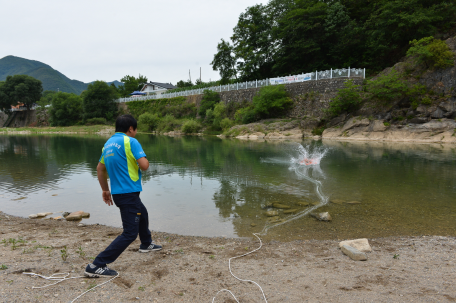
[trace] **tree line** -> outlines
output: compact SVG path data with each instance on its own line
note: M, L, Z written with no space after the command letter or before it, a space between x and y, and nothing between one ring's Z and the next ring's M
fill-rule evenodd
M442 38L454 33L456 21L456 1L409 0L271 0L267 5L260 4L249 7L241 14L229 40L219 42L212 63L213 69L219 71L223 84L233 79L244 81L343 67L363 67L374 73L394 64L405 55L411 41L430 36Z

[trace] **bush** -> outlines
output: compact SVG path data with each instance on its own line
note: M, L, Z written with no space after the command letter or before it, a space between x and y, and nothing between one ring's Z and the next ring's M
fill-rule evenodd
M272 86L266 86L260 89L259 93L253 98L253 105L255 114L259 115L260 117L267 118L277 117L283 114L286 110L290 108L293 103L291 98L289 98L284 85L276 85Z
M367 91L372 94L372 97L380 100L387 101L391 101L398 98L407 96L409 94L409 90L408 86L406 82L400 78L401 75L393 69L388 73L380 76L374 80L368 80L366 87Z
M50 122L51 126L68 126L73 125L82 118L82 99L78 96L71 93L60 92L53 95L51 103L52 105L50 109Z
M325 129L327 128L323 127L317 128L319 127L315 128L312 130L312 134L316 136L321 136Z
M198 133L201 129L202 127L200 123L194 120L188 120L182 125L181 130L184 133Z
M246 124L254 122L258 120L258 118L255 112L253 107L245 107L237 110L235 116L235 121L238 123Z
M216 104L220 102L220 95L217 93L210 90L204 90L203 95L199 109L198 113L202 117L200 118L205 118L206 112L209 109L213 109Z
M330 116L337 116L343 112L349 112L357 109L360 104L362 100L360 93L360 86L354 84L352 80L350 80L344 83L345 88L339 90L335 98L330 102L329 107L326 111Z
M214 118L214 114L212 109L207 109L209 110L206 110L205 118L204 119L204 123L210 125L213 123Z
M173 131L177 129L180 129L180 127L182 123L173 116L171 115L166 115L166 116L162 118L159 122L157 130L163 132Z
M426 64L427 67L432 67L441 68L450 67L454 65L454 55L448 46L444 41L438 39L434 39L431 35L431 37L427 37L417 40L410 41L410 45L412 45L407 52L407 56L416 56L419 62Z
M105 125L107 122L105 118L90 118L92 119L87 119L85 125Z
M214 128L219 129L221 128L221 122L226 116L226 107L224 103L221 102L215 105L213 112L213 123Z
M157 128L160 121L158 115L149 113L145 113L141 115L140 114L138 121L138 127L143 130L148 131L153 131Z
M225 118L221 120L220 125L220 126L222 130L226 130L232 127L233 125L234 127L234 121L232 121L232 120L228 118Z
M431 105L431 99L427 96L426 96L422 98L421 103L422 104L427 105Z

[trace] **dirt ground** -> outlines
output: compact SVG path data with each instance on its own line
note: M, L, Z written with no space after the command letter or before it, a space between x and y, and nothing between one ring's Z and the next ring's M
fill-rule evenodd
M232 272L240 278L254 280L262 287L269 302L456 302L456 296L456 238L432 236L415 237L368 239L374 251L368 254L368 261L353 261L341 252L336 241L307 240L284 243L273 241L264 244L260 250L250 255L232 261ZM194 237L153 232L153 239L165 248L161 251L144 254L138 252L139 241L134 242L110 267L120 272L118 278L82 296L77 302L210 302L220 289L230 289L241 302L264 302L259 288L251 283L238 281L229 274L228 259L259 247L257 239L241 239ZM122 229L98 225L80 227L74 222L28 219L11 216L0 212L0 302L69 302L88 289L107 280L103 278L95 279L81 278L69 280L56 285L40 289L32 289L33 286L43 286L52 282L22 274L22 272L32 272L47 276L56 273L70 273L72 277L82 275L86 265L120 233ZM215 302L236 302L226 291L218 295ZM65 250L68 257L64 262Z

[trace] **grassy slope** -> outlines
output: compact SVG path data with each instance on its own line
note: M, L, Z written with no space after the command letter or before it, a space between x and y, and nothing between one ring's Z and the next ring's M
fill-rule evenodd
M91 126L80 126L58 127L32 127L10 128L0 128L0 134L5 134L15 132L19 132L23 131L33 133L43 133L41 132L50 133L60 133L64 132L85 133L95 133L105 129L112 130L114 133L114 127L106 125L95 125Z

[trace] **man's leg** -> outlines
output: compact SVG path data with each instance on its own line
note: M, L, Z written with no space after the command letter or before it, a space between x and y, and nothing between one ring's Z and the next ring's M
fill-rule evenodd
M104 251L99 254L93 262L93 264L99 267L103 267L110 263L114 262L120 255L137 237L139 229L141 209L137 203L138 195L134 193L129 194L125 194L113 195L114 202L119 207L121 215L123 227L123 233L114 240Z
M150 234L149 225L149 220L148 213L146 208L140 200L139 201L139 205L141 210L141 214L139 230L139 235L141 242L140 249L139 247L139 252L144 253L160 250L162 249L162 246L152 243L151 232Z
M146 208L143 204L139 198L140 214L141 212L139 227L139 235L141 243L140 248L144 249L148 247L152 242L151 233L149 229L149 220L148 213Z

